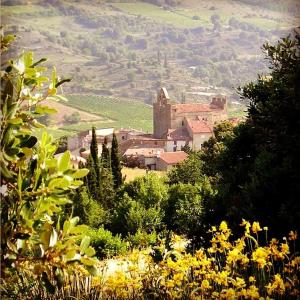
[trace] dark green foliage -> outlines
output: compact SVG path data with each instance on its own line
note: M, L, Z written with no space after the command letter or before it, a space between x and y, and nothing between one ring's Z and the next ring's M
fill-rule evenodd
M118 188L122 186L123 180L121 169L122 169L121 164L121 162L119 150L118 143L115 133L114 132L113 136L111 152L111 165L114 183L115 188Z
M110 152L108 148L108 144L107 137L105 137L102 145L101 162L102 167L106 168L110 168L111 166L110 156Z
M64 122L66 123L75 124L80 122L81 121L81 117L79 113L80 112L73 112L72 114L68 115L64 115Z
M91 156L92 155L90 155L87 160L87 162L85 166L84 167L88 169L89 169L89 173L86 177L85 181L89 196L97 201L99 201L100 197L100 177L98 181L98 178L97 173L101 171L99 171L99 166L95 164Z
M93 228L98 228L102 225L108 224L109 220L109 213L103 209L101 205L96 201L89 196L86 186L75 192L73 199L72 197L73 203L73 215L79 216L81 223L89 226Z
M94 126L92 129L92 138L90 146L90 153L92 160L95 164L97 166L99 166L98 149L97 139L96 134L96 129ZM99 178L99 174L97 174L98 180Z
M169 229L173 230L179 233L186 234L195 228L200 226L202 222L201 218L202 212L200 191L199 187L191 184L186 184L181 183L172 185L169 189L169 193L168 202L165 211L165 223L169 225Z
M186 183L194 184L198 182L201 182L203 178L203 171L202 173L203 164L201 160L199 158L199 153L197 153L193 152L189 154L188 158L179 164L171 170L168 174L169 184Z
M111 209L114 205L115 194L113 178L112 173L110 168L101 167L100 182L100 193L99 197L101 205L106 209Z
M210 157L213 163L208 175L219 174L218 188L219 194L215 202L211 202L207 210L211 212L211 220L217 223L220 219L227 218L237 229L241 218L260 221L272 228L273 232L280 235L289 230L300 228L300 184L300 142L300 117L299 89L300 75L299 34L292 40L288 38L280 40L276 46L264 45L264 49L268 54L272 71L270 76L265 77L259 76L257 82L246 85L241 91L243 98L250 100L250 104L247 121L232 130L234 134L222 141L220 154L214 155L207 155L215 152L213 148L216 144L206 145L206 161Z
M144 248L148 247L153 246L157 243L158 239L158 236L156 232L155 231L150 233L148 233L139 229L134 235L129 234L129 235L127 238L132 248Z
M232 124L228 121L224 121L214 127L214 136L209 139L208 141L204 142L200 153L200 157L203 162L202 170L205 175L213 177L217 177L218 167L218 158L221 152L225 149L226 145L234 136L234 131L233 133L234 128Z
M113 235L110 231L103 229L105 228L100 227L99 229L92 229L87 233L91 238L91 244L94 248L96 252L96 256L99 258L105 258L113 256L120 254L125 254L126 250L126 244L121 238L119 235L113 236Z
M161 178L154 174L151 173L145 176L137 178L131 182L125 184L119 192L118 196L119 202L116 207L112 223L112 228L113 232L120 233L125 236L126 236L128 232L133 235L139 230L149 233L159 229L162 227L162 219L164 214L163 209L167 200L167 186Z
M162 209L159 205L155 205L147 208L142 203L131 198L125 193L123 197L120 201L115 209L112 224L112 228L113 232L120 233L124 236L128 234L135 235L138 231L142 231L148 233L154 232L154 231L160 229L163 215Z

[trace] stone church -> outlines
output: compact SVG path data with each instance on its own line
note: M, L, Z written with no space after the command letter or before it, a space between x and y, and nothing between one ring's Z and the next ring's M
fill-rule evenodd
M199 103L188 103L180 104L172 102L169 97L166 88L161 88L158 93L157 100L153 105L153 122L154 132L153 137L157 139L166 139L166 151L180 151L185 145L189 145L191 149L196 150L201 149L202 144L210 138L213 134L213 126L217 123L228 119L227 112L227 100L225 95L219 95L212 97L211 102L207 104Z

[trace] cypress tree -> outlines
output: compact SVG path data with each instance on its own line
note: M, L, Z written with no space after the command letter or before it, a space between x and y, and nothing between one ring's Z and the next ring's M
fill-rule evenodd
M111 166L110 158L110 154L107 144L108 144L107 137L105 137L102 146L101 163L104 168L110 168Z
M96 135L96 131L95 127L92 127L92 138L90 148L90 155L92 159L92 163L94 166L95 171L97 178L98 182L100 178L99 162L98 153L98 148Z
M100 196L101 202L104 208L108 209L112 208L115 196L114 183L111 166L111 161L110 152L107 145L108 143L106 136L102 145L101 164L100 185Z
M119 188L122 185L123 181L121 169L122 169L121 165L121 161L120 159L118 143L115 133L113 133L112 147L111 150L111 164L112 172L114 183L115 188Z

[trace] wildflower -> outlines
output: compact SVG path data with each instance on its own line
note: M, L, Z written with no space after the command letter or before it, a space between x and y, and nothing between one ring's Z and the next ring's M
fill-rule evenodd
M247 289L247 294L250 299L259 299L260 295L259 294L258 288L256 286L252 285Z
M241 278L237 277L236 280L235 284L236 288L240 289L246 287L246 284L243 278Z
M268 260L269 254L269 253L266 249L262 247L258 247L252 254L252 260L254 261L258 264L259 268L262 268L266 266Z
M290 231L289 236L289 240L296 240L297 238L297 231Z
M289 250L289 245L286 243L282 243L281 246L281 252L285 255L289 254L290 253Z
M212 288L211 287L209 281L205 279L206 280L203 280L201 284L201 289L203 290Z
M257 233L260 231L262 231L261 227L260 226L259 222L253 222L252 226L251 230L252 228L252 232L256 234Z
M228 226L226 222L227 221L222 221L219 227L219 230L223 232L227 232L228 230Z
M272 283L270 283L266 286L267 290L267 293L270 295L274 293L281 295L283 295L285 291L285 285L282 279L280 274L276 274Z
M254 283L256 280L254 276L250 276L249 279L248 277L249 283Z
M225 299L230 299L228 300L232 299L232 300L237 298L236 295L235 290L233 288L229 288L229 289L222 290L221 295L221 300L222 298Z
M250 234L250 230L251 224L247 221L243 219L241 225L242 226L246 227L245 228L245 232L246 236L248 234Z

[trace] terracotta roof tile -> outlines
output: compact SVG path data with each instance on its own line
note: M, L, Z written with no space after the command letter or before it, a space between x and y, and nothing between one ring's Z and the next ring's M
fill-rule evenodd
M192 103L187 103L183 104L178 104L172 105L172 109L176 109L176 113L181 113L194 112L192 113L199 112L210 112L214 110L220 110L220 108L214 105L210 104Z
M187 119L187 121L188 125L193 133L212 133L212 130L204 121L200 120L195 120Z
M176 152L165 152L160 154L159 158L165 162L165 163L170 164L176 164L181 162L187 158L187 153L186 153L183 151L178 151Z
M170 140L181 140L188 141L192 140L186 128L185 127L181 127L177 129L170 129L168 130L167 139Z

